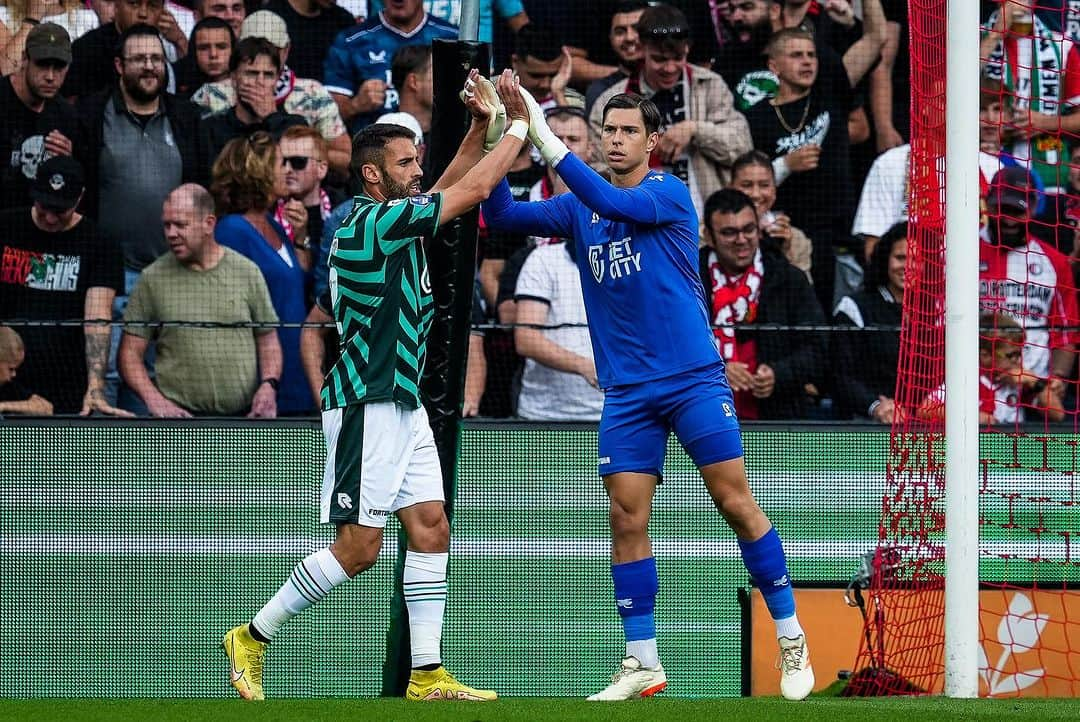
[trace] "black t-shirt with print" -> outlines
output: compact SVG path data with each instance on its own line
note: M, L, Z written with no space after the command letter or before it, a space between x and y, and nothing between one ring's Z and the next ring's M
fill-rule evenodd
M30 205L28 192L29 180L35 175L37 166L52 156L44 150L44 138L53 130L58 130L71 140L74 147L78 142L78 124L76 114L70 104L58 99L47 100L40 114L30 110L16 95L9 76L0 79L0 209Z
M827 73L823 66L810 93L804 98L777 106L768 101L759 102L746 112L755 148L775 159L810 143L817 143L822 149L818 167L813 170L790 174L777 190L776 208L781 209L790 216L792 224L801 229L816 243L823 242L845 247L849 244L854 202L852 183L847 119L852 107L852 94L847 75L842 66ZM781 117L788 127L782 126Z
M43 232L32 221L30 208L0 211L0 321L66 321L83 319L86 293L91 287L107 287L123 293L124 277L121 252L115 244L102 239L91 219L83 218L73 229L58 233ZM56 413L78 413L86 387L84 335L80 326L46 326L19 328L26 348L25 362L19 371L19 379L28 389L52 402Z

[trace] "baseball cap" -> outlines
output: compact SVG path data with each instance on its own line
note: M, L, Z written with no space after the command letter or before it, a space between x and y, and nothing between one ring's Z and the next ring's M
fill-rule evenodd
M1035 209L1035 185L1034 180L1027 170L1018 166L1010 166L1001 169L994 176L988 188L986 199L987 206L993 208L1011 207L1026 211Z
M259 10L246 17L242 23L239 39L242 40L249 37L259 37L263 38L279 49L291 45L290 39L285 21L277 14L269 10Z
M83 171L79 162L69 156L55 156L45 161L38 166L36 175L30 186L30 197L50 209L66 210L74 207L84 189L84 180Z
M374 122L380 124L393 124L401 126L413 132L415 137L415 141L417 145L423 142L423 131L418 121L412 114L405 112L393 112L382 115Z
M71 41L68 32L58 24L50 22L44 22L33 27L28 34L25 43L25 50L31 61L50 60L57 60L69 65L72 60Z

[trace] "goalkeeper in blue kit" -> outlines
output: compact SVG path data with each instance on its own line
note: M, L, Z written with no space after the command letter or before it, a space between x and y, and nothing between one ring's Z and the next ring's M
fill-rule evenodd
M717 509L736 534L745 565L764 598L777 627L783 697L803 700L815 685L804 633L799 623L781 539L756 502L748 484L733 397L710 326L703 289L697 271L699 222L688 188L676 177L651 170L647 161L660 136L661 114L653 102L633 94L614 95L604 107L601 146L612 179L610 184L572 154L550 131L535 100L521 91L530 110L530 139L572 192L539 202L515 202L504 179L481 206L488 228L521 234L574 239L599 384L606 392L599 432L599 470L609 497L614 592L626 639L626 654L610 685L588 699L600 701L650 697L668 684L658 654L653 616L659 578L648 532L652 499L661 475L668 434L672 429L700 471Z

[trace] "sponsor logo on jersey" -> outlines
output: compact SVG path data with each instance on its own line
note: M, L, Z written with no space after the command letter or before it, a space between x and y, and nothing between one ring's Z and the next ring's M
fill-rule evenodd
M618 607L626 609L631 609L633 606L633 602L632 598L621 598L616 600Z
M604 248L602 245L590 245L588 251L588 258L591 271L594 278L597 283L602 283L605 268L602 256Z
M605 277L615 280L642 271L641 254L633 249L631 236L627 236L618 241L614 241L605 245L589 245L588 250L589 267L596 282L601 284Z
M337 494L337 504L340 508L347 509L353 509L353 502L350 496L347 493L341 492Z
M384 517L389 516L390 512L387 510L369 508L367 511L370 516L379 517Z
M412 196L408 198L410 204L417 206L425 206L431 203L431 196L427 194L421 194L423 195Z
M432 290L428 268L425 266L420 278L420 287L423 293L430 294Z
M595 212L593 212L591 216L590 225L595 224L599 222L599 215Z
M648 178L651 180L659 181L663 181L665 177L661 174L657 173L657 174L652 175Z
M789 586L789 578L787 574L773 581L772 583L774 587L784 587Z
M599 457L598 463L601 464L610 464L612 459L608 456L602 456L604 457Z
M386 51L384 50L377 53L369 50L368 53L370 62L375 63L382 63L386 62Z

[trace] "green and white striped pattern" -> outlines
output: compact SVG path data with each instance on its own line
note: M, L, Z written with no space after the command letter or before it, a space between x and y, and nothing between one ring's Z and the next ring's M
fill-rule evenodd
M327 376L321 395L323 410L362 402L393 401L410 408L420 407L419 384L425 360L427 337L434 311L421 237L437 232L441 203L440 193L380 202L363 195L355 198L353 210L336 233L329 257L329 287L342 350L341 357Z

